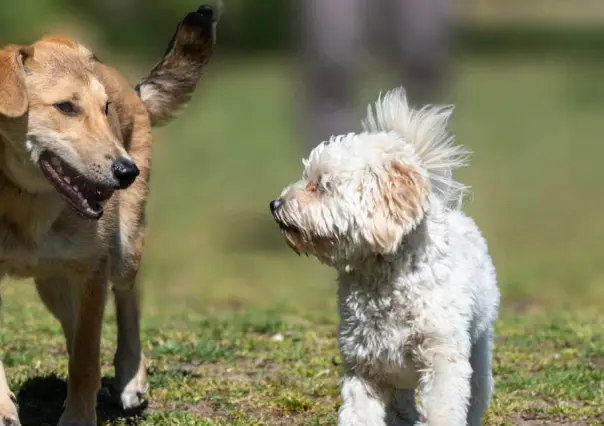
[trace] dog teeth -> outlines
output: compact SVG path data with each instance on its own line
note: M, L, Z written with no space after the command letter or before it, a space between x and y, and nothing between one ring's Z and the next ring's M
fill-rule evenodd
M63 170L61 161L60 159L56 157L52 157L51 159L51 163L55 170L58 174L63 174Z
M62 162L58 157L54 156L50 158L50 162L53 168L57 174L62 175L63 175L64 171L63 170Z
M76 192L79 192L79 189L77 185L75 185L71 188Z
M70 184L71 180L69 177L65 176L63 179L66 183Z

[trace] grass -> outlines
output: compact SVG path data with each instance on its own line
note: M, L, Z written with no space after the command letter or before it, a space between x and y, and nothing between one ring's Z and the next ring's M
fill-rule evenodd
M195 101L178 122L156 133L153 186L149 209L150 230L143 275L145 305L143 339L149 362L151 389L148 406L141 416L127 418L114 406L110 392L111 362L115 339L114 309L108 308L103 344L104 386L99 395L99 411L104 425L136 424L145 425L334 425L339 399L340 362L335 339L336 325L334 273L310 259L296 257L286 248L268 214L268 201L300 173L300 158L294 126L294 69L281 60L219 60L215 61ZM472 166L460 172L459 178L473 187L473 198L466 210L476 218L490 244L504 297L497 333L495 360L496 393L484 423L491 425L518 424L525 425L554 424L595 425L604 423L604 275L601 260L604 256L604 199L601 195L603 145L600 140L604 103L603 64L550 58L508 60L463 58L457 66L454 99L457 106L453 127L460 141L475 151ZM30 283L8 282L4 291L4 308L0 346L12 389L18 394L23 425L54 425L59 416L65 392L66 358L60 328L38 302ZM391 86L378 71L375 78L360 91L359 117L378 91Z

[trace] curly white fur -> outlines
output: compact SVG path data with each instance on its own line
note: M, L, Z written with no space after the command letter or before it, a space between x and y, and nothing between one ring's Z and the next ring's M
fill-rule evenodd
M493 326L498 314L499 296L495 274L486 243L474 222L459 210L459 201L465 187L452 179L452 169L464 164L467 151L454 143L446 128L453 108L426 107L416 111L409 107L402 89L395 89L376 102L376 115L370 109L363 133L334 137L318 146L304 162L305 169L301 180L285 188L280 197L271 203L272 212L290 246L299 253L311 254L339 271L338 305L341 318L339 344L345 367L339 422L340 426L421 424L430 425L478 425L489 403L493 387L491 369Z
M447 125L453 111L453 106L434 107L429 105L419 110L414 110L409 106L403 88L397 88L387 93L383 99L378 99L375 105L375 116L370 104L367 117L363 122L363 128L368 132L394 131L410 143L421 160L423 168L427 171L433 187L433 191L443 199L443 203L447 205L453 204L454 208L459 208L465 191L468 187L452 179L452 170L466 165L469 152L464 146L455 144L454 137L447 130Z

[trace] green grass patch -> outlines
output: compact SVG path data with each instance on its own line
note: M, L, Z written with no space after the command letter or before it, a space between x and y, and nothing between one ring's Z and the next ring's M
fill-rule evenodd
M112 358L116 339L114 310L108 309L102 349L104 387L98 398L103 425L334 425L339 402L340 361L336 345L335 274L311 259L297 257L286 247L268 213L268 202L301 173L299 137L294 130L296 75L289 62L277 60L239 61L217 58L192 104L179 121L157 132L149 216L150 230L142 277L144 292L144 349L149 358L150 391L148 407L141 415L127 418L116 408L111 394ZM560 59L467 59L457 65L457 81L452 96L457 106L453 125L459 141L474 151L472 166L460 172L459 178L473 187L473 197L466 207L488 238L503 294L502 315L498 323L495 359L496 393L485 424L561 424L594 425L604 422L604 318L600 310L604 299L604 232L602 192L604 145L600 140L604 110L604 66ZM61 329L40 304L30 283L8 282L5 289L0 349L13 390L17 393L24 425L54 425L60 414L65 391L67 363ZM380 78L369 82L359 93L358 118L364 114L364 104L395 83Z

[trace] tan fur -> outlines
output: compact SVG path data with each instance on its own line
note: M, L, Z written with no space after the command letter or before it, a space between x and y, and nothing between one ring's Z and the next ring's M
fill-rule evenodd
M27 111L27 98L24 94L26 89L21 73L15 73L13 70L20 67L20 62L31 53L27 49L16 46L9 46L0 52L0 98L4 100L0 104L0 115L10 118L15 118L20 117Z
M190 13L177 28L176 32L163 58L150 73L150 74L137 85L136 89L147 108L153 126L159 126L168 123L179 110L183 108L190 99L205 66L211 57L214 49L214 43L199 43L199 39L214 41L216 27L203 25L203 21L211 18L215 24L218 20L222 3L217 1L217 6L212 9L208 6L201 6L196 13Z
M415 170L397 163L392 163L389 175L389 179L381 185L382 201L385 205L375 209L376 216L372 222L373 226L368 229L366 235L368 241L381 253L389 253L398 245L401 234L401 228L405 228L406 224L418 223L423 213L421 205L428 193L428 189L425 179Z
M139 334L140 312L137 278L144 242L144 210L148 193L151 159L151 119L155 116L169 117L178 102L158 104L153 96L147 96L146 104L118 71L99 62L89 50L72 40L62 37L47 37L28 47L8 46L0 51L0 276L33 277L42 301L61 323L65 334L69 361L68 392L65 409L58 425L96 426L96 393L100 385L100 338L108 281L113 281L118 325L118 342L115 359L116 379L122 403L126 409L138 406L147 387L146 375ZM132 158L141 173L127 189L115 192L104 204L104 213L99 220L82 218L68 205L40 171L39 161L45 150L53 153L91 182L106 185L113 179L112 164L118 158ZM176 85L162 89L162 100L172 90L172 99L187 99L195 87L201 69L210 57L203 46L214 45L212 37L215 22L204 8L204 19L192 20L200 28L193 28L186 21L180 25L172 44L198 46L181 60L173 48L168 50L169 60L161 62L152 72L169 81L175 74L186 73L187 66L196 78L185 87ZM0 424L18 425L15 406L0 361ZM79 107L77 116L65 115L55 105L69 100Z

